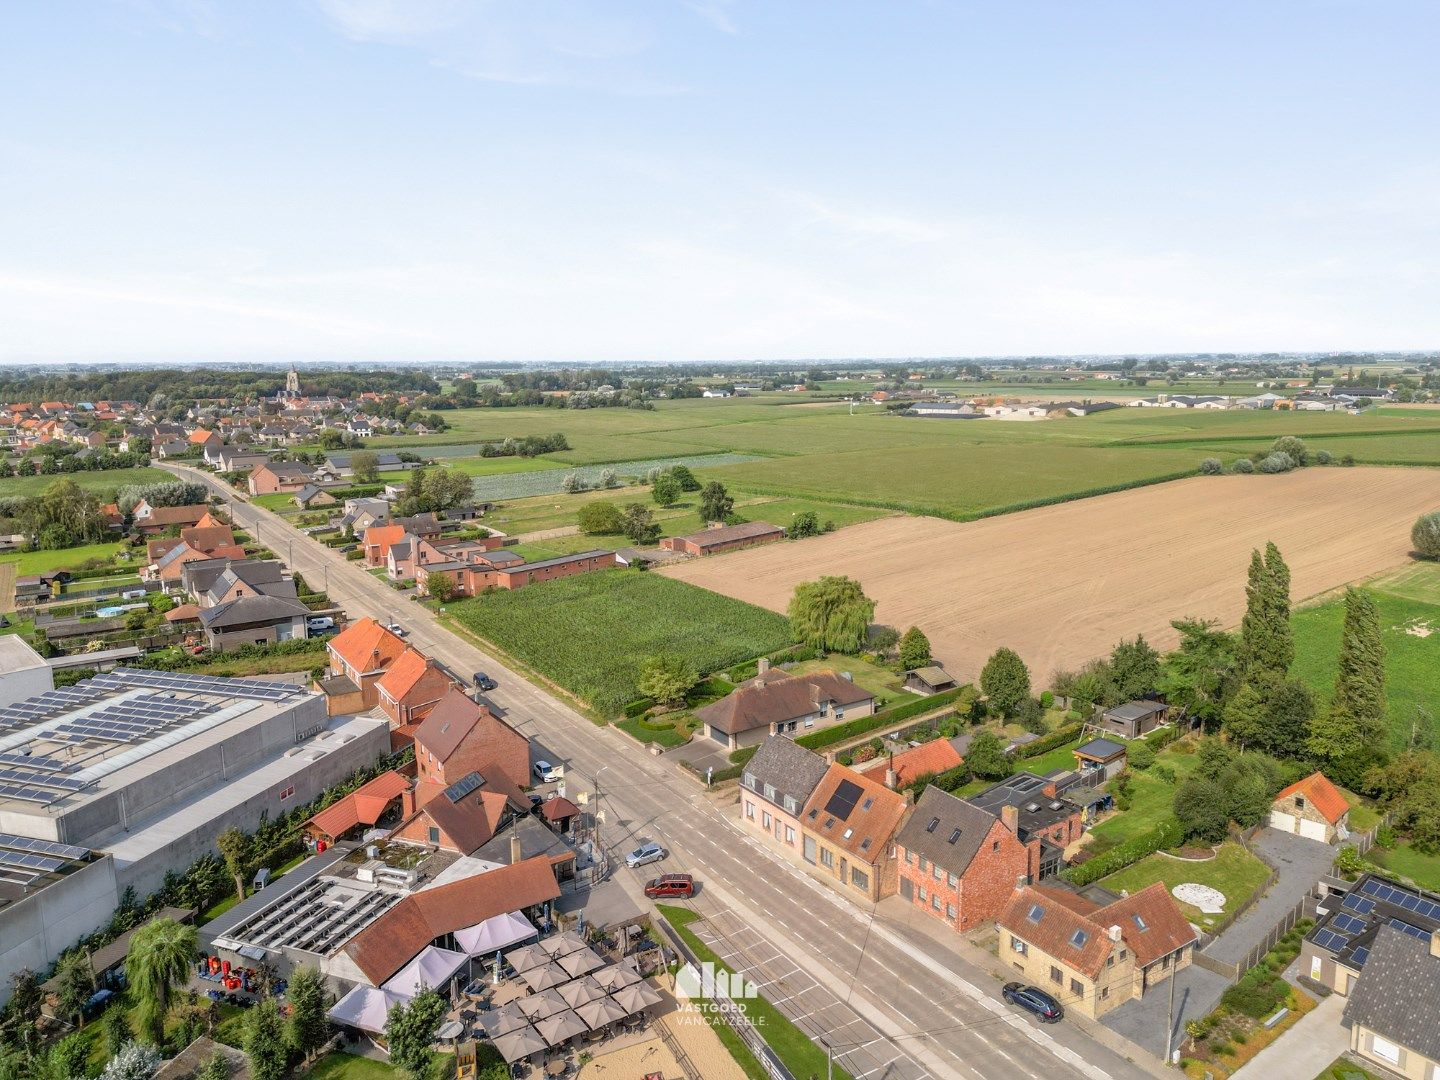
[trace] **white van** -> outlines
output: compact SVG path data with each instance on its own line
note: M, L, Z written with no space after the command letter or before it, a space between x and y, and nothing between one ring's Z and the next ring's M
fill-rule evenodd
M318 633L330 630L334 628L335 622L333 618L328 616L311 616L306 619L307 630L311 633Z

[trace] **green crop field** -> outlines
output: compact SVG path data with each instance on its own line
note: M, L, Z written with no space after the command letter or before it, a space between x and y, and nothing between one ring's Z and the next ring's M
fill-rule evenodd
M117 542L105 542L96 544L52 550L40 550L28 552L16 552L0 555L0 563L13 563L19 576L49 573L60 570L77 569L91 559L109 559L118 566L137 565L144 561L144 549L130 549L126 544ZM128 562L118 559L122 552L133 552L133 559Z
M158 468L146 467L140 468L88 471L51 475L0 478L0 497L40 495L52 482L63 477L70 477L83 488L94 492L104 500L112 499L119 487L132 484L144 484L174 481L174 475Z
M608 716L639 695L635 683L646 660L660 654L676 655L691 661L702 675L783 647L792 640L787 619L775 613L652 573L618 569L574 576L513 591L499 591L447 605L447 614Z
M1373 581L1366 585L1377 603L1386 653L1386 692L1392 744L1398 749L1409 736L1419 706L1433 718L1440 718L1440 564L1418 564L1405 570ZM1311 687L1323 705L1333 690L1343 616L1343 601L1337 598L1295 611L1292 618L1297 653L1293 674ZM1440 738L1440 724L1435 725L1434 735Z

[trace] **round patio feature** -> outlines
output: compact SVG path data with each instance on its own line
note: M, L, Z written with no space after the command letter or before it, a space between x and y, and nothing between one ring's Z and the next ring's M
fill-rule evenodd
M1198 909L1205 914L1217 914L1224 911L1226 899L1223 893L1211 887L1197 883L1188 882L1178 884L1171 890L1175 898Z

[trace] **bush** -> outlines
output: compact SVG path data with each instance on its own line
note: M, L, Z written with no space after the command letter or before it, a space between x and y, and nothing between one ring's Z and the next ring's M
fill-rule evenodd
M1396 843L1396 837L1394 829L1390 826L1386 824L1382 824L1377 828L1375 840L1375 844L1381 848L1389 850L1394 848Z
M1308 450L1303 440L1298 437L1289 435L1278 437L1272 445L1272 454L1285 454L1297 466L1304 466L1309 460Z
M1415 551L1425 558L1440 560L1440 510L1420 517L1412 529L1411 538Z
M1072 866L1061 872L1060 877L1074 885L1082 887L1127 867L1158 851L1178 845L1183 838L1179 823L1169 819L1149 831L1138 835L1099 856L1082 863Z
M1170 765L1163 763L1157 763L1150 771L1151 775L1167 784L1174 784L1176 780L1176 774L1174 769Z
M1340 459L1341 466L1350 467L1356 465L1356 460L1353 454L1347 453Z
M1143 771L1150 769L1156 762L1156 755L1154 750L1148 745L1142 741L1137 741L1127 746L1127 762L1130 767Z
M1321 449L1315 456L1316 463L1322 465L1329 465L1333 463L1334 459L1332 454L1327 450Z
M1262 473L1271 474L1278 474L1293 470L1296 466L1295 460L1289 455L1283 452L1278 451L1270 454L1261 460L1258 467Z
M1255 470L1255 466L1252 460L1245 458L1240 458L1233 463L1231 467L1233 472L1239 474L1252 474Z
M589 535L610 535L622 533L624 526L623 517L618 507L611 501L597 501L586 504L578 513L577 521L581 531Z
M1182 735L1177 725L1173 724L1158 728L1144 736L1142 740L1146 746L1155 751L1159 751L1177 740Z
M1222 1007L1257 1020L1264 1019L1276 1011L1286 999L1290 989L1287 983L1266 965L1259 965L1245 974L1236 984L1224 992L1221 999Z
M963 686L955 689L926 697L913 699L893 708L800 737L795 741L800 745L813 750L833 745L938 708L954 701L962 695L971 692L970 686Z
M1047 710L1051 709L1054 705L1055 700L1054 695L1051 691L1047 690L1041 693L1039 700L1042 707Z
M1083 725L1074 724L1057 729L1053 732L1015 750L1013 756L1019 761L1048 753L1078 738Z
M1200 472L1205 475L1219 475L1223 470L1222 462L1218 458L1212 457L1208 457L1203 459L1200 465Z

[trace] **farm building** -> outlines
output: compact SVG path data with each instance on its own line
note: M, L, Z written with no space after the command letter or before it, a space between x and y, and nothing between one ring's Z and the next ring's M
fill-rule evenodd
M1273 828L1323 842L1330 843L1347 832L1349 804L1337 788L1321 772L1316 772L1280 791L1273 801L1268 824Z
M766 522L756 521L730 526L716 525L691 535L663 538L659 544L662 549L700 556L778 541L784 537L784 530Z
M931 665L926 667L911 670L906 673L904 684L905 689L924 695L930 695L953 689L958 686L958 682L938 665Z

